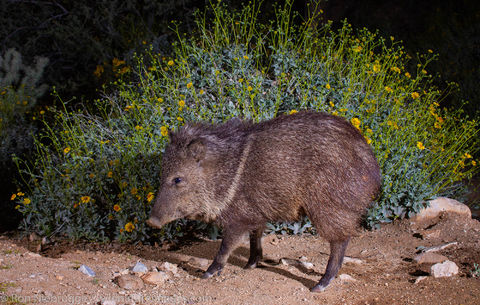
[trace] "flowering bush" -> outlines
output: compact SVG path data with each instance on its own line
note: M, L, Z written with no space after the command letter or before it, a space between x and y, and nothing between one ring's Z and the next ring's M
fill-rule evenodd
M169 130L176 129L187 121L221 122L233 117L249 118L257 122L304 109L323 111L345 117L360 130L374 149L382 169L384 191L369 212L367 222L369 226L416 213L426 200L442 194L454 195L461 187L461 180L477 172L476 161L472 157L478 150L477 139L478 123L461 117L459 112L442 109L439 104L444 93L435 88L427 71L427 64L436 57L431 53L419 57L416 71L406 71L405 67L411 60L394 37L386 40L366 30L355 31L346 23L339 31L333 31L328 23L318 30L312 25L317 15L295 27L290 2L282 8L277 8L275 21L267 25L256 24L257 7L250 5L237 12L230 12L220 4L213 6L214 21L208 22L197 16L198 32L191 36L178 35L180 40L173 45L174 57L167 57L152 53L134 58L137 64L129 69L113 84L113 93L96 101L96 112L54 110L55 124L46 124L46 131L37 141L38 157L35 164L23 166L23 174L29 185L26 196L17 196L19 210L25 215L22 228L46 235L60 232L76 238L131 240L142 240L149 237L171 238L182 233L183 220L170 224L157 234L145 225L159 180L161 154L167 142ZM295 226L271 225L268 230L303 232L311 227L307 221Z

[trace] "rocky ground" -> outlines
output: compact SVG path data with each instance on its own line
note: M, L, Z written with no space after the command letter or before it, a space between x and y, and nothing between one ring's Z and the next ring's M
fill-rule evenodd
M40 241L4 235L0 237L0 302L6 304L370 304L480 304L480 222L467 216L453 213L440 213L437 217L421 221L405 220L382 226L380 230L364 232L353 239L347 251L347 258L337 277L323 293L313 293L309 291L319 279L324 271L328 257L328 243L315 236L284 236L268 235L263 238L265 259L261 267L253 270L241 269L248 259L248 247L247 243L235 251L221 276L204 280L199 278L219 248L219 241L201 240L190 241L177 246L120 245L116 244L74 243L63 241L56 241L39 246ZM85 265L95 272L95 277L82 273Z

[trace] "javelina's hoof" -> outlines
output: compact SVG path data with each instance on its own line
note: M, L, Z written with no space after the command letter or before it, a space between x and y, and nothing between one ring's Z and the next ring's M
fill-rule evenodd
M324 286L320 284L319 284L315 286L311 289L311 292L323 292L326 288L328 286Z
M247 263L244 267L244 269L252 269L258 267L260 262L263 256L259 255L258 256L250 257Z
M251 262L247 263L244 267L244 269L253 269L257 267L257 262L249 263Z
M202 279L207 279L216 275L218 276L220 275L222 270L217 270L219 271L216 271L212 273L207 271L208 272L206 272L202 275Z

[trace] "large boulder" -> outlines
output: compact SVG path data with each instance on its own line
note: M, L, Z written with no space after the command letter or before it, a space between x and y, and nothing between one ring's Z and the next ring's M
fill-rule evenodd
M427 207L420 210L418 214L413 217L413 221L422 221L437 217L443 212L452 213L463 215L468 218L471 218L471 213L470 208L466 205L456 200L444 197L440 197L435 199L428 202L429 203Z

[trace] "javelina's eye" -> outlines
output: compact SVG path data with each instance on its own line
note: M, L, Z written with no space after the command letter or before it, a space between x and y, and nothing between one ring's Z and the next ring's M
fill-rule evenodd
M177 177L173 179L174 184L177 184L181 182L183 180L179 177Z

